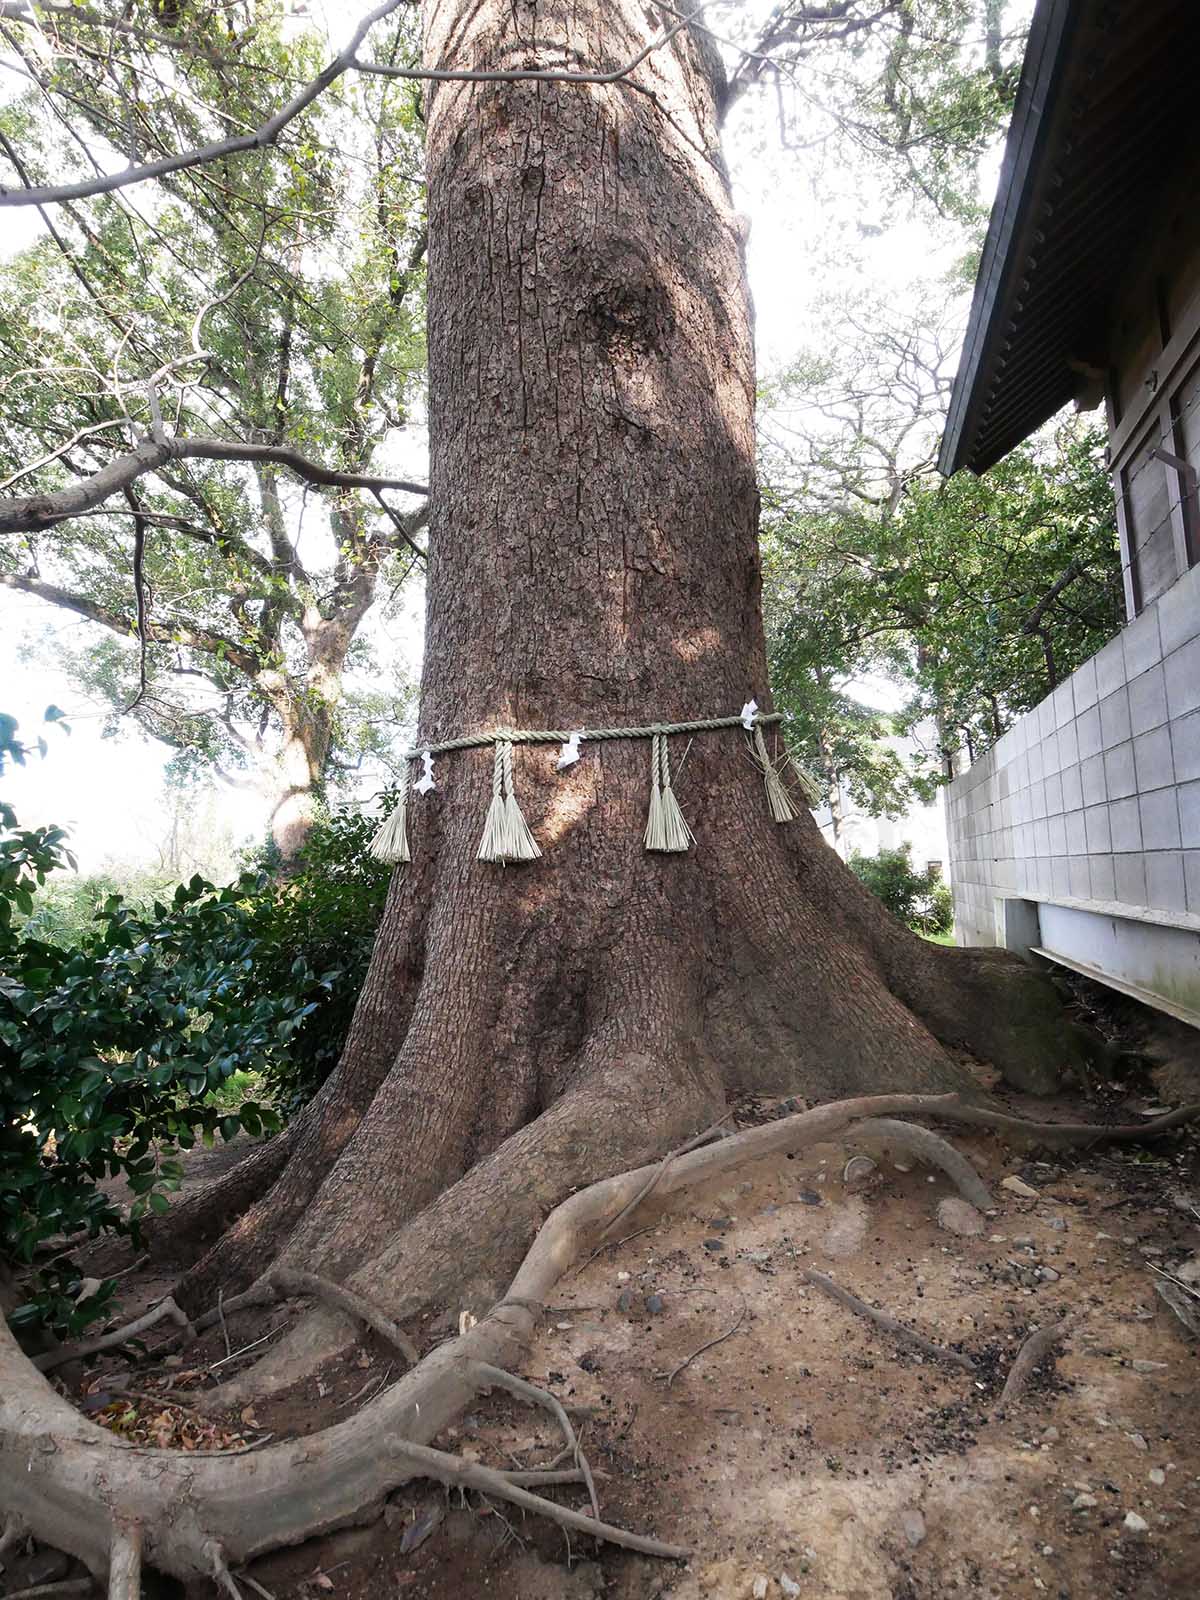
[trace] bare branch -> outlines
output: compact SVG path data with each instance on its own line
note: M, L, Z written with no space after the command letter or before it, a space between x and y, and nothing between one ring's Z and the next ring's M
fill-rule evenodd
M0 534L41 530L86 512L168 462L189 459L262 463L271 463L286 468L311 483L348 488L361 488L377 492L388 489L424 496L428 494L426 486L399 479L338 471L311 460L290 447L201 437L145 439L132 451L114 460L94 474L57 492L0 502Z
M22 592L80 615L126 637L133 636L136 628L136 618L110 610L87 596L78 594L27 573L0 572L0 587ZM257 656L236 641L214 631L188 624L147 622L148 639L154 643L182 645L210 653L218 653L251 678L255 678L263 666Z
M252 132L216 141L111 174L101 173L77 183L0 191L0 206L47 205L111 192L139 182L207 164L236 154L273 147L286 127L348 70L411 81L444 82L555 82L604 85L626 81L639 64L689 26L705 8L697 7L685 18L663 29L648 45L624 65L605 72L554 70L475 71L435 68L410 68L359 60L358 49L375 24L395 12L405 0L385 0L361 21L348 44L307 84L273 116ZM0 4L0 16L18 22L33 23L37 7L32 4L17 8Z
M130 168L115 174L102 174L73 184L0 192L0 206L55 203L114 191L129 185L252 150L273 146L285 128L352 66L359 47L375 24L395 12L405 0L384 0L360 22L347 46L327 63L325 67L273 116L251 133L219 141ZM33 20L33 6L13 19L28 22Z

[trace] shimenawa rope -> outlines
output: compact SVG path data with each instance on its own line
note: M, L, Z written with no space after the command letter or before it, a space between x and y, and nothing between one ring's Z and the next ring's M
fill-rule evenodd
M424 794L433 787L432 758L437 755L490 746L494 748L492 797L477 854L480 861L502 863L535 859L542 855L516 799L513 780L513 744L561 743L560 768L573 764L583 741L642 738L651 740L651 797L643 844L649 852L686 852L695 839L680 810L671 782L667 737L678 733L698 733L742 726L750 737L754 760L762 772L772 817L778 824L793 820L796 815L778 768L790 763L807 802L816 803L817 788L812 779L787 755L774 762L768 754L762 728L782 721L782 713L759 713L752 699L739 715L633 727L605 727L575 730L523 730L503 728L457 737L407 750L401 758L405 765L396 806L371 842L370 853L380 860L400 864L412 860L407 839L408 761L422 760L423 776L414 787Z

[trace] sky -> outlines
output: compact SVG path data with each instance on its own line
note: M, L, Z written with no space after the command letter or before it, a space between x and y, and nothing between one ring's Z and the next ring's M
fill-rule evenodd
M760 375L768 375L796 357L820 322L820 303L831 292L854 288L876 293L899 309L912 302L922 286L943 274L962 249L961 235L939 235L927 219L883 218L884 204L865 177L843 174L838 193L815 192L813 168L802 153L775 151L769 156L735 141L728 151L737 205L749 222L747 260L755 312ZM28 598L0 592L0 707L18 717L24 738L36 739L46 705L57 704L69 713L71 732L46 729L50 755L4 774L4 793L24 823L55 821L70 827L81 870L89 872L153 862L170 827L171 797L163 791L163 766L170 753L131 728L113 735L108 717L50 665L55 635L72 638L89 625ZM223 827L239 837L261 836L267 819L263 801L253 793L223 789L217 810ZM419 600L387 627L381 646L404 654L415 672L420 652ZM34 212L6 211L0 258L25 247L42 227ZM877 680L858 687L863 697L881 709L896 709L902 696L897 685ZM981 178L981 193L989 196L998 175L998 151ZM419 437L404 452L415 475L420 449ZM344 23L346 8L329 0L332 15ZM758 10L770 10L761 0L746 0Z

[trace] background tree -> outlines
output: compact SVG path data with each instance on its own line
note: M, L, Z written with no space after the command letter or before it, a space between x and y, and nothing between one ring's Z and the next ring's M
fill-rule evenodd
M928 314L908 329L878 307L837 307L830 318L837 357L802 360L769 392L763 434L766 609L774 686L789 714L788 733L804 762L824 779L833 809L843 788L870 814L900 814L915 798L928 799L964 755L973 758L1113 635L1120 623L1119 554L1102 431L1084 418L1052 425L980 479L964 473L946 482L933 462L948 393L949 331ZM906 702L887 718L870 714L849 687L874 676L907 686ZM903 761L886 739L907 735L916 753Z
M46 234L0 273L0 464L8 491L35 498L0 515L0 583L97 623L68 665L82 686L176 750L177 773L204 771L259 786L270 799L274 839L286 859L301 845L333 759L391 751L391 724L406 708L394 689L347 708L343 674L371 666L362 625L381 591L392 596L419 559L423 509L387 471L423 386L424 221L419 114L411 89L380 79L336 85L254 166L229 159L162 178L152 195L118 190L44 211ZM300 87L319 67L320 38L272 5L247 8L243 18L205 9L177 36L133 24L114 53L112 28L84 11L38 11L34 27L0 23L0 33L30 88L0 113L0 140L24 181L46 180L88 161L97 169L258 122L274 98ZM412 18L404 9L381 44L388 60L409 61L416 46ZM130 460L138 470L94 495L88 482ZM43 496L66 496L76 514L63 522Z

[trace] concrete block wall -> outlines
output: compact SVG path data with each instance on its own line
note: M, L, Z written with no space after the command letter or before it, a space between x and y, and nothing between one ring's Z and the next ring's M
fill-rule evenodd
M1067 905L1200 930L1200 566L1191 570L1005 735L946 791L950 863L958 942L971 945L1003 944L1003 900L1011 897Z

